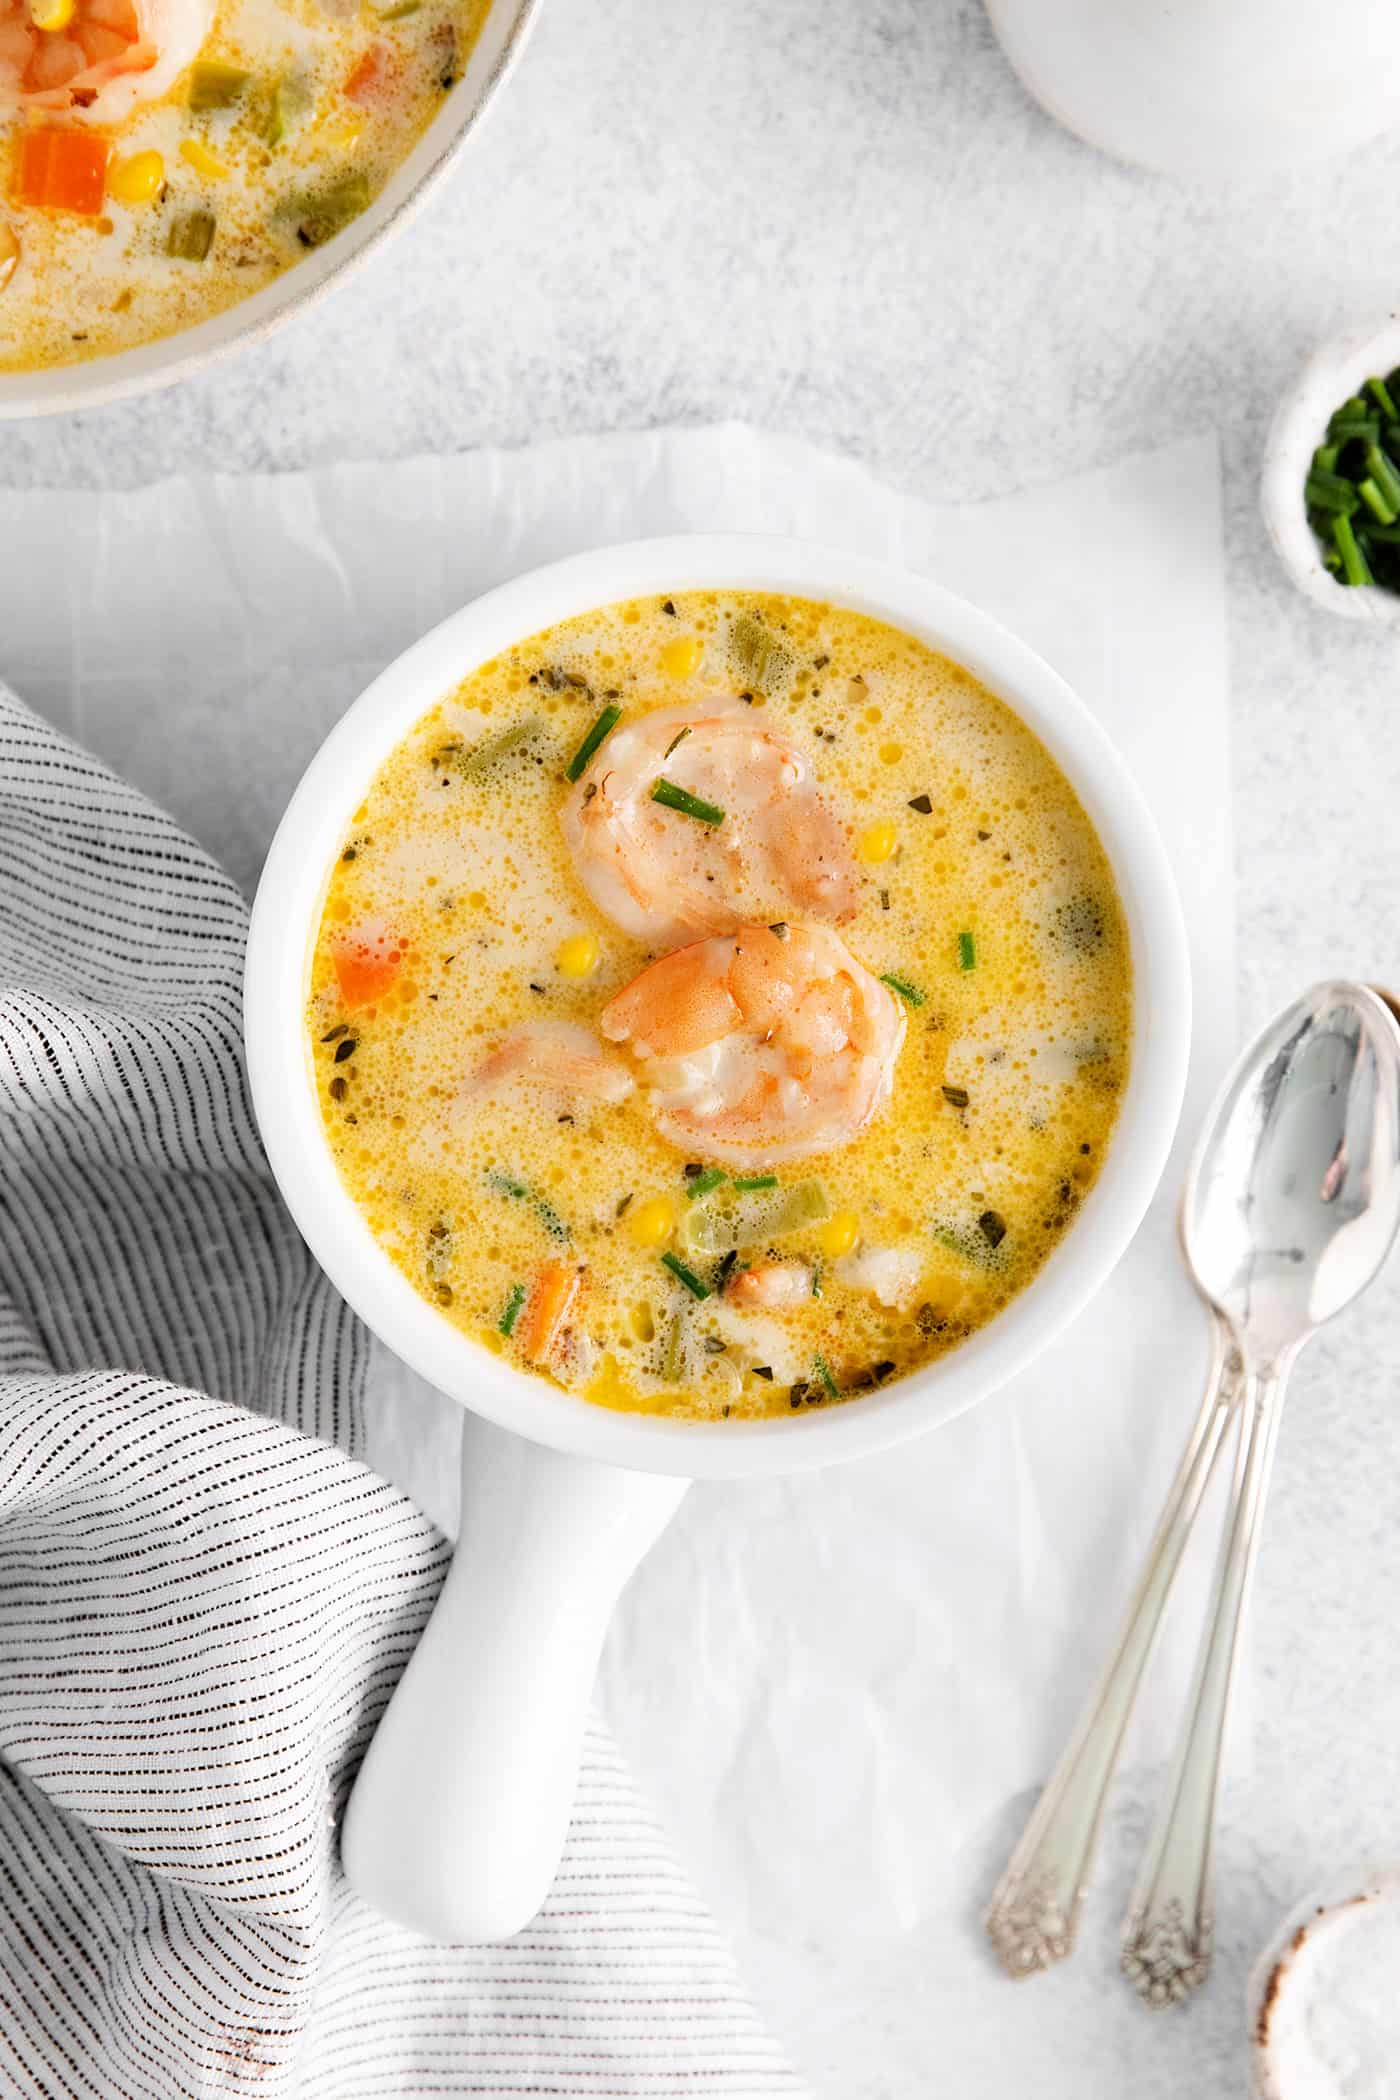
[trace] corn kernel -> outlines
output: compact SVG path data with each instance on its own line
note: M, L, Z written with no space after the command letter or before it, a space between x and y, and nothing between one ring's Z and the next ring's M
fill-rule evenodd
M72 21L76 10L76 0L30 0L29 12L33 26L41 31L53 33L66 29Z
M817 1229L817 1237L821 1250L828 1258L835 1259L849 1252L856 1242L859 1232L859 1221L855 1212L837 1212Z
M894 821L881 820L868 827L861 835L857 843L857 852L862 861L872 864L888 860L894 852L897 844L897 831Z
M365 127L365 120L363 116L349 115L336 122L324 135L324 143L333 150L349 152L361 141Z
M21 257L21 246L18 236L8 224L0 220L0 291L8 284L16 269Z
M113 162L107 174L107 193L121 203L132 206L148 203L156 197L165 180L165 167L162 155L156 150L144 150Z
M599 944L597 937L591 933L582 933L569 936L559 943L555 958L556 965L561 974L567 977L581 979L590 975L598 960Z
M649 1199L634 1208L630 1214L629 1227L632 1239L640 1247L660 1247L670 1237L675 1225L676 1208L671 1199L662 1196Z
M665 644L661 651L661 666L667 676L678 681L691 677L698 670L703 654L703 643L700 636L681 636Z
M200 174L211 180L222 180L229 174L228 168L211 150L197 139L186 139L180 144L181 157Z

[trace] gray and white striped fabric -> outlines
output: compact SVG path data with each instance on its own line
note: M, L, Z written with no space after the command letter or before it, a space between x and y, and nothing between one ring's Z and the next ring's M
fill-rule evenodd
M722 1940L675 1867L602 1730L591 1731L569 1849L547 1910L521 1939L495 1950L438 1950L377 1919L347 1891L335 1854L336 1820L355 1764L433 1602L449 1549L408 1500L358 1462L368 1339L311 1261L277 1201L254 1131L241 1064L238 998L247 915L240 896L207 857L161 813L0 690L0 2094L4 2100L179 2100L179 2096L540 2095L794 2095L800 2089L742 1998Z

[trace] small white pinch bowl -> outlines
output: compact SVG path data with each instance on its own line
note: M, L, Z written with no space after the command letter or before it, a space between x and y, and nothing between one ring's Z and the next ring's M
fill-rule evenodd
M1345 2021L1345 1965L1349 1952L1382 1922L1400 1935L1400 1866L1356 1866L1332 1875L1287 1914L1256 1962L1247 1990L1251 2100L1344 2100L1351 2092L1391 2100L1400 2092L1400 1997L1383 1961L1380 1981L1391 1983L1387 2033L1363 2035ZM1374 1946L1352 1962L1352 1975L1368 1964L1376 1981L1377 1953ZM1321 1995L1314 1970L1328 1964ZM1332 2065L1320 2060L1319 2051L1333 2051ZM1337 2051L1345 2056L1345 2074L1334 2060Z
M1400 628L1400 596L1382 589L1341 585L1323 565L1321 550L1307 519L1304 486L1314 450L1324 442L1329 419L1342 402L1359 392L1367 377L1385 377L1400 364L1400 313L1352 327L1322 342L1280 401L1266 442L1261 485L1261 506L1265 523L1283 566L1301 591L1323 609L1349 620Z
M1180 1108L1190 1036L1190 969L1175 884L1150 814L1106 734L1060 678L1016 638L946 590L895 568L799 541L733 534L653 540L586 553L515 579L449 618L382 673L330 734L294 794L270 851L252 916L245 980L245 1041L254 1105L274 1175L309 1246L352 1306L400 1357L465 1408L460 1544L436 1609L372 1742L348 1805L341 1847L350 1882L377 1910L434 1939L457 1943L505 1938L530 1922L551 1883L567 1831L581 1732L604 1634L616 1596L695 1478L753 1478L862 1457L931 1430L987 1396L1042 1352L1101 1285L1131 1239L1163 1171ZM305 1021L309 966L331 866L377 768L424 713L475 667L540 630L619 599L727 587L805 596L884 619L958 661L1005 701L1044 743L1073 784L1108 854L1128 922L1134 965L1134 1059L1103 1169L1061 1245L1000 1316L955 1351L868 1397L778 1420L696 1422L599 1407L485 1351L423 1299L375 1239L340 1180L324 1135Z

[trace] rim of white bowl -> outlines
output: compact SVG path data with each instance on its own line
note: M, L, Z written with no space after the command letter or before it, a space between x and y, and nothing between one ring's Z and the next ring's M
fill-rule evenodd
M1295 1987L1290 1972L1306 1938L1315 1943L1360 1903L1400 1905L1400 1864L1374 1862L1333 1871L1285 1914L1256 1959L1245 1990L1249 2048L1251 2100L1291 2100L1286 2083L1277 2076L1276 2036L1270 2015L1279 1999Z
M997 622L942 587L882 563L787 538L730 534L645 540L574 556L495 588L437 626L387 668L333 728L294 792L269 853L252 914L245 982L245 1035L253 1100L273 1171L300 1230L338 1289L390 1348L436 1387L499 1425L566 1452L628 1467L694 1477L750 1476L813 1467L876 1451L942 1424L992 1392L1046 1348L1102 1285L1134 1234L1162 1174L1179 1115L1190 1041L1190 973L1185 933L1173 878L1154 822L1116 747L1058 674ZM416 722L478 664L563 619L629 597L729 587L809 597L872 615L918 636L966 667L1009 705L1047 747L1075 787L1111 862L1128 923L1134 968L1134 1057L1108 1156L1074 1223L1039 1273L992 1322L946 1356L879 1391L834 1407L760 1421L701 1422L607 1409L516 1369L459 1331L416 1290L379 1245L341 1182L323 1133L304 1015L310 958L331 865L376 768Z
M194 326L103 358L28 372L0 372L0 423L98 407L177 383L269 336L293 316L319 303L415 216L434 194L498 97L499 91L519 60L542 0L494 0L461 78L448 93L429 126L368 207L350 226L247 298Z
M1383 320L1350 326L1321 342L1280 400L1266 441L1260 493L1261 511L1278 556L1292 581L1313 603L1340 617L1359 622L1400 627L1400 597L1381 589L1340 585L1327 570L1307 518L1304 486L1314 450L1322 443L1331 414L1378 370L1383 377L1400 364L1400 314L1391 313Z

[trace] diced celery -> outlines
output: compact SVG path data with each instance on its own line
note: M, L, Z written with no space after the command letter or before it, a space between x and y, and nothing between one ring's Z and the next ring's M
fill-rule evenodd
M678 1241L689 1253L721 1255L744 1246L786 1237L824 1221L831 1216L831 1203L823 1183L815 1177L785 1188L759 1192L735 1192L731 1186L693 1204L685 1213L678 1230Z
M208 257L214 241L216 222L214 215L208 211L197 210L178 216L172 221L167 234L166 253L173 258L194 261L203 261Z
M297 237L303 246L315 248L330 240L367 208L371 200L369 178L363 171L353 170L318 190L304 194L291 201L290 211L295 223Z
M295 73L282 73L270 80L256 99L249 116L250 126L265 145L274 150L282 143L291 127L310 110L313 97L305 77Z
M250 82L251 74L245 69L218 60L199 60L191 68L187 102L191 111L201 112L231 108L238 102Z

